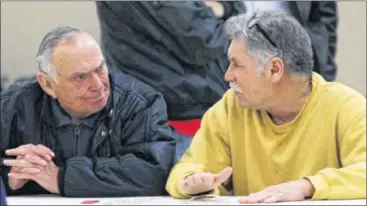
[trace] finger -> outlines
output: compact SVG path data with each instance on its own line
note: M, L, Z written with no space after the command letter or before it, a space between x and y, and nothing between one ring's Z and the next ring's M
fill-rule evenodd
M189 176L184 180L186 180L187 186L190 187L195 185L195 176L198 174L194 174Z
M194 193L193 191L193 187L194 189L195 185L193 185L191 176L190 178L186 178L180 182L180 184L182 191L186 194L192 194Z
M32 149L32 153L33 152L39 156L48 160L49 161L53 159L51 158L55 156L55 155L51 150L43 145L40 144L38 145L34 148Z
M187 193L187 187L188 185L186 181L184 180L183 179L180 183L180 187L183 192L186 193Z
M6 155L11 156L17 156L22 155L24 156L29 150L29 148L27 147L17 147L19 148L10 149L5 151Z
M33 180L35 178L34 175L23 173L8 173L9 178L18 179L31 179Z
M32 144L28 144L26 145L22 145L16 148L7 150L4 152L9 156L17 156L17 158L21 158L27 153L34 147L36 146Z
M193 183L197 185L199 185L203 184L202 175L198 175L200 174L196 175L193 175L192 180L193 178Z
M25 144L27 145L22 145L17 147L17 148L7 150L6 153L7 154L13 156L22 156L26 154L29 150L32 150L30 149L36 146L32 144Z
M228 179L232 174L233 169L231 167L227 167L222 170L222 171L215 175L214 182L215 180L215 186L218 186L219 185Z
M239 199L239 202L242 204L250 204L251 200L249 196L245 196L247 197L243 197Z
M248 201L248 203L262 203L264 200L269 198L273 196L275 194L263 193L261 194L260 194L256 196L250 197Z
M17 148L26 148L33 147L36 145L30 144L25 144L27 145L22 145Z
M201 176L203 175L199 174L194 174L185 178L185 183L182 184L185 184L184 187L183 187L186 194L195 194L201 192L203 188L202 188L203 186Z
M202 176L202 180L204 184L204 185L213 187L214 183L214 177L216 177L212 174L203 174Z
M265 203L273 203L281 201L282 194L281 196L281 194L278 194L271 196L268 198L262 201Z
M38 156L30 154L26 154L23 158L25 160L33 164L36 164L42 166L46 166L47 164L47 162L42 158Z
M182 189L187 187L187 182L185 180L181 180L180 182L180 186Z
M38 174L42 171L40 169L36 168L23 168L19 170L20 171L16 173L32 174Z
M33 164L29 163L29 162L23 159L16 159L12 160L6 159L7 160L3 160L3 164L10 167L33 167Z
M194 178L193 178L195 175L196 174L188 176L185 180L187 184L187 186L191 186L195 185Z
M240 199L240 203L255 203L256 201L256 199L260 198L258 197L263 197L266 193L265 191L261 191L259 192L253 193L248 196L244 197Z

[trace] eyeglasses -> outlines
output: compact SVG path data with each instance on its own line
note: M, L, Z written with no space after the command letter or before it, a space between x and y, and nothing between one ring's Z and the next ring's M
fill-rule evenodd
M270 37L267 33L256 20L254 20L256 16L256 14L254 14L250 19L248 22L249 28L250 29L254 28L252 27L256 27L256 28L266 39L274 48L278 49L277 45L275 43ZM252 21L256 21L253 24L252 23L251 25Z

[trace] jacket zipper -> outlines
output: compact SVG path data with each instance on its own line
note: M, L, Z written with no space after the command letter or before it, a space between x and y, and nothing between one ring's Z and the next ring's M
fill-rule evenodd
M76 143L74 145L74 155L77 156L78 154L78 146L80 131L80 126L76 126L74 130L74 134Z

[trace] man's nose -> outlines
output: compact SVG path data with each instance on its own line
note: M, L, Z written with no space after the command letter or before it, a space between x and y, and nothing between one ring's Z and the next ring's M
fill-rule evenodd
M235 81L235 76L231 68L231 65L230 65L227 70L224 77L227 82L231 82Z
M104 85L100 77L96 74L92 73L89 80L90 85L90 89L94 91L97 90L102 90L104 86Z

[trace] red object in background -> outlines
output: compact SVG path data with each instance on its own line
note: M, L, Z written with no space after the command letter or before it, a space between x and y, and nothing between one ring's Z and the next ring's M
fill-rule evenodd
M192 119L194 120L176 121L168 121L168 124L173 127L180 133L185 135L194 136L197 131L200 127L201 119Z

